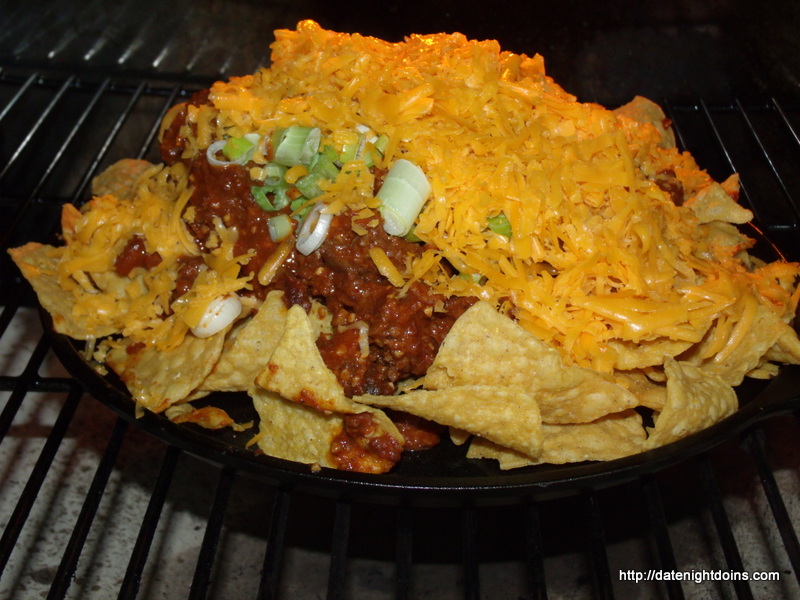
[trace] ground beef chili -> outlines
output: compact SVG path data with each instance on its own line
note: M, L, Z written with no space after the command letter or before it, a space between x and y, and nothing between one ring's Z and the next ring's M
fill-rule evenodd
M313 299L326 306L332 317L333 333L321 336L318 345L324 361L337 376L348 396L366 393L393 394L397 382L409 377L420 376L427 371L442 341L454 322L475 300L471 298L448 298L432 293L424 284L416 283L403 293L380 274L369 255L369 248L380 247L397 266L402 268L409 256L421 253L423 246L385 233L381 225L366 227L367 235L358 235L352 228L352 214L346 213L334 217L325 241L319 249L308 256L293 250L266 287L257 281L258 272L279 245L269 237L267 220L276 214L266 212L254 201L251 190L253 183L246 167L237 165L213 166L201 155L188 164L193 192L188 204L192 212L187 226L200 247L208 251L213 245L212 233L219 223L236 230L238 235L234 250L239 255L250 254L251 258L243 268L243 275L251 274L252 294L263 299L270 290L282 290L287 306L298 304L310 311ZM179 131L186 123L186 106L174 116L163 133L160 147L163 160L170 164L182 159L183 141ZM179 275L181 290L188 290L201 265L189 261ZM192 96L188 104L200 105L208 101L207 91ZM365 330L368 334L368 355L363 352Z
M196 277L205 266L205 262L202 257L196 256L183 256L178 259L178 269L175 288L172 295L172 302L189 291Z
M161 263L162 259L158 253L148 253L146 249L144 237L138 235L132 236L123 249L116 257L114 267L117 274L123 277L127 277L134 268L141 267L146 269L150 269Z
M397 427L404 439L404 449L409 450L421 450L431 448L438 444L442 436L448 429L444 426L411 414L396 411L386 410L387 414Z
M395 438L386 433L377 436L378 426L373 414L368 412L343 416L343 429L333 440L331 444L331 454L338 469L352 471L381 473L386 471L398 461L404 448Z
M180 161L185 147L185 139L181 134L181 129L186 123L188 106L200 106L208 104L210 90L206 89L193 94L187 102L181 105L174 116L161 133L160 146L159 150L162 158L166 164L171 165Z
M378 271L368 253L371 247L381 247L396 265L404 265L406 255L421 252L421 246L384 232L382 226L368 228L365 235L356 234L351 227L351 215L346 213L334 218L325 241L318 251L307 256L294 252L273 281L272 287L283 290L288 304L301 304L309 311L311 298L318 298L326 305L332 316L333 334L321 336L317 344L328 367L335 373L349 396L365 393L390 394L394 392L396 382L408 377L424 375L434 358L442 341L454 322L475 300L466 298L447 298L433 293L422 283L413 284L404 294L392 285ZM359 331L365 324L368 331L369 355L362 356Z
M673 203L677 206L682 206L685 200L685 191L683 186L673 169L667 169L659 171L654 177L653 180L660 189L669 195Z

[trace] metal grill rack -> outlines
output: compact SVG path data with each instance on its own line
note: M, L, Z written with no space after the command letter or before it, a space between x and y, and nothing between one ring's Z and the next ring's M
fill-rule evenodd
M794 414L770 418L710 450L668 468L614 486L595 485L555 496L539 489L506 498L416 499L413 494L372 499L340 493L311 493L207 461L158 440L120 418L87 393L54 356L31 293L5 257L0 264L0 466L0 598L239 598L436 598L800 598L800 447L800 424ZM49 241L57 228L61 204L83 199L92 176L118 157L156 158L154 141L160 117L168 107L218 76L253 70L238 51L259 40L248 38L225 56L210 56L222 47L192 29L192 46L182 38L163 48L149 42L174 26L155 2L142 2L150 19L102 35L111 10L102 2L85 3L78 14L94 16L72 30L59 2L44 3L42 29L22 5L0 2L9 26L0 30L0 223L3 249L32 240ZM743 176L742 202L754 209L760 229L792 260L800 259L797 227L800 220L800 101L788 98L741 98L726 102L664 102L681 141L717 179L737 170ZM646 574L651 568L660 572L779 573L779 581L623 581L622 571ZM263 22L291 25L303 7L273 3ZM186 1L177 5L191 19L197 9ZM115 10L132 16L136 6L121 2Z

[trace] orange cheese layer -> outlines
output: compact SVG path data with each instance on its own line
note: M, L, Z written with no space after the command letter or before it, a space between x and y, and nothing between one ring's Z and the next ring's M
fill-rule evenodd
M797 294L792 295L796 264L782 272L745 265L737 253L750 243L742 235L726 245L715 235L717 223L701 221L689 205L677 206L652 178L664 169L674 173L689 197L714 184L689 155L667 147L657 128L593 104L581 103L546 76L542 58L502 51L496 41L470 41L460 34L414 35L399 43L327 31L307 20L294 29L277 31L270 68L212 85L209 105L189 107L184 128L186 159L203 152L213 140L256 132L265 135L294 124L320 126L325 143L335 144L362 126L390 140L377 166L386 169L400 156L420 165L434 189L413 231L430 249L393 270L380 256L372 256L398 287L420 280L444 294L482 297L516 318L521 325L562 350L570 361L608 372L617 359L611 342L640 343L664 339L693 344L713 332L720 339L711 345L723 354L736 345L757 304L767 306L788 321L797 306ZM353 163L324 188L329 212L375 209L370 172L360 163ZM238 257L227 256L201 296L246 285L238 277ZM503 213L513 230L510 238L491 232L487 219ZM169 232L183 239L182 227L170 220Z
M89 331L112 326L130 340L154 344L165 351L180 344L188 330L198 324L208 304L214 299L246 287L249 279L239 277L240 265L248 258L233 256L234 233L219 227L220 243L214 251L204 257L207 267L201 271L189 293L174 301L173 292L177 275L177 258L200 254L181 217L191 192L187 185L185 168L179 164L171 167L154 166L143 176L131 200L122 200L110 195L93 198L64 232L66 244L59 267L59 279L63 288L75 296L74 317L82 320ZM148 253L158 253L162 261L151 269L135 268L127 278L115 273L115 259L134 234L145 238ZM70 207L64 210L69 214L75 210Z

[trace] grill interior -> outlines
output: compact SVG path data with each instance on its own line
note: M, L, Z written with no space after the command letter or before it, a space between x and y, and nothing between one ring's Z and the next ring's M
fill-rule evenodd
M122 420L82 389L54 356L31 293L5 257L0 264L0 391L4 403L0 417L0 597L5 598L612 598L800 597L800 550L796 530L800 517L800 426L794 413L771 418L701 455L623 484L582 489L556 498L539 489L510 498L417 501L412 493L374 501L340 492L311 494L202 459L158 440ZM493 37L513 51L545 54L552 76L582 98L613 104L641 92L664 104L680 140L718 180L737 170L743 176L742 202L756 211L758 227L792 260L799 260L798 225L800 218L800 104L790 35L782 39L795 14L787 2L756 14L747 2L716 2L701 9L668 2L648 13L636 3L619 2L603 11L573 0L523 21L512 2L466 12L469 3L418 6L412 14L405 3L331 8L300 2L88 2L74 7L53 0L36 5L0 1L0 232L4 249L32 240L52 241L62 204L84 199L92 176L119 157L157 158L154 141L160 117L169 106L218 78L248 72L267 62L272 30L311 16L327 27L395 38L414 31L459 30L476 37ZM780 581L625 582L619 572L649 570L779 572ZM747 30L742 24L750 18L760 26ZM562 11L584 15L578 23Z

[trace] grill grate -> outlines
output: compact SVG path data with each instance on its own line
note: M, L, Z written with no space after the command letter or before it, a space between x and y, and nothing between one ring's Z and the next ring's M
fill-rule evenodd
M421 505L402 499L390 504L314 496L257 479L228 467L209 463L152 438L117 417L89 395L60 366L41 327L32 294L5 257L0 264L0 392L4 403L0 417L0 597L5 598L388 598L703 598L800 597L800 450L796 449L800 426L795 415L775 417L703 455L632 482L555 499L531 497L499 505ZM155 1L143 0L149 19L102 35L98 29L108 15L129 14L133 3L83 2L81 27L70 32L56 2L43 3L46 28L31 28L23 5L0 2L14 17L0 35L0 231L4 249L30 240L51 241L56 231L61 204L84 198L92 176L112 161L128 155L154 159L157 124L167 108L213 78L253 69L249 38L222 58L215 43L177 38L163 48L148 42L173 25ZM742 201L756 211L759 227L793 260L800 259L797 237L800 218L800 105L796 99L740 99L728 103L696 102L665 103L681 141L717 179L737 169L743 177ZM779 572L780 581L651 581L636 584L622 580L620 572L630 570ZM275 3L263 22L296 21L287 5ZM194 3L178 2L191 20Z
M125 0L109 5L101 0L91 0L80 3L65 3L59 0L42 0L35 7L8 1L0 2L0 12L6 25L0 33L0 53L5 63L29 67L73 70L77 64L85 72L122 72L145 77L205 81L249 72L268 59L268 39L276 26L292 26L307 14L305 1L272 0L268 3L246 0L232 2L177 0L167 3L156 0Z

